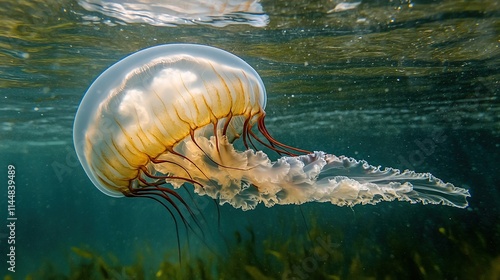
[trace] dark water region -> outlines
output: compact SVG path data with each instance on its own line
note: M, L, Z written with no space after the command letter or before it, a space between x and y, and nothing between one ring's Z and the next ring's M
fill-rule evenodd
M333 12L338 1L261 1L263 11L270 19L264 28L241 24L218 27L207 24L181 24L171 27L132 23L84 9L77 1L5 1L0 4L0 169L5 175L9 164L16 166L16 273L7 271L7 226L0 227L2 271L5 279L361 279L500 279L499 162L500 129L499 82L499 1L365 1L349 11ZM310 150L320 150L367 160L370 164L427 172L470 191L469 205L466 209L395 202L342 208L328 204L311 203L300 206L259 207L245 212L227 205L219 206L208 198L195 196L188 185L181 194L204 215L197 215L199 227L188 217L189 227L175 223L166 210L151 200L106 197L94 187L77 161L72 142L72 124L79 102L90 84L105 69L128 54L149 46L174 42L207 44L233 52L254 67L264 80L268 94L266 123L271 134L282 142ZM7 225L7 179L3 180L0 207ZM178 256L176 228L179 229L182 263Z

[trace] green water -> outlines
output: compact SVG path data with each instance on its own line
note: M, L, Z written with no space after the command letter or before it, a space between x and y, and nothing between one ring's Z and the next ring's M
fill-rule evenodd
M261 1L263 11L270 17L268 26L232 25L221 27L199 25L155 26L137 23L125 24L120 20L83 9L77 1L2 1L0 6L0 171L7 176L7 164L16 166L16 273L10 273L6 266L8 227L0 227L2 274L20 280L31 274L34 280L59 274L77 279L75 270L91 272L103 279L106 273L112 279L136 279L166 277L158 271L174 271L176 278L190 278L188 266L198 279L204 270L207 277L231 279L315 279L404 278L427 279L500 279L499 167L500 108L499 104L500 28L499 1L368 1L347 12L328 12L336 6L332 1ZM272 135L285 143L311 150L320 150L366 160L372 164L431 173L460 187L470 189L469 207L465 209L394 202L348 208L311 203L300 207L286 206L243 212L226 205L217 207L211 200L194 197L189 201L203 210L202 231L180 228L183 263L179 265L175 224L164 208L150 201L109 198L94 188L77 161L72 144L72 124L79 102L91 82L109 66L130 53L150 46L176 42L207 44L235 53L255 68L266 85L268 96L266 124ZM3 179L0 206L7 226L7 179ZM420 145L437 134L444 138L429 151ZM99 267L98 255L104 258Z

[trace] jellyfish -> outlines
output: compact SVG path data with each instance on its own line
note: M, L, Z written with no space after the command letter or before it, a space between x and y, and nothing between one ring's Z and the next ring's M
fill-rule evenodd
M255 70L239 57L220 49L204 45L186 44L166 44L139 51L114 64L97 78L85 94L78 108L74 124L74 144L79 160L89 178L100 191L112 197L148 197L174 208L180 213L179 206L190 207L179 193L179 188L186 185L197 195L210 197L222 205L226 203L243 210L250 210L261 204L269 207L292 204L298 205L308 202L328 202L340 206L375 204L382 201L406 201L411 203L438 204L463 208L467 207L468 190L446 183L430 174L369 165L366 161L319 151L311 152L287 145L274 139L267 130L265 123L266 91L262 80ZM273 153L277 159L273 161L267 153Z

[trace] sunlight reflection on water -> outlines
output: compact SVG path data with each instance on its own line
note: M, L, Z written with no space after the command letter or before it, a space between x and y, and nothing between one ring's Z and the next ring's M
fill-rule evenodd
M222 27L233 24L246 24L257 27L263 27L267 25L269 18L263 11L262 5L256 0L228 0L206 1L194 0L176 1L132 0L127 1L107 0L79 0L78 3L83 7L89 11L99 12L107 16L113 17L127 23L145 23L157 26L174 26L184 24L202 24Z

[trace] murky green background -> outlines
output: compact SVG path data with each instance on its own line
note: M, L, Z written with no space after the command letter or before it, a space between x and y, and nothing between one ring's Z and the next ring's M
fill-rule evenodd
M89 279L170 279L174 278L253 279L403 279L500 279L500 184L499 180L500 112L498 97L500 90L500 3L496 1L365 1L353 10L331 13L338 1L261 1L263 8L270 20L268 26L230 25L222 28L205 25L152 26L145 24L127 24L95 12L86 11L75 1L0 1L0 175L0 213L5 219L0 229L2 274L8 279ZM322 150L366 160L372 164L431 173L458 186L471 189L470 207L465 209L394 202L344 208L323 204L266 208L245 212L198 197L190 200L203 214L201 231L187 230L180 224L182 263L178 259L176 225L165 210L151 201L109 198L94 188L77 161L72 144L72 123L78 104L89 85L106 68L130 53L149 46L175 42L206 44L225 49L243 58L262 76L268 92L266 124L273 136L283 142L311 150ZM16 166L16 273L7 272L7 164ZM437 133L446 138L431 151L423 151L420 145Z

